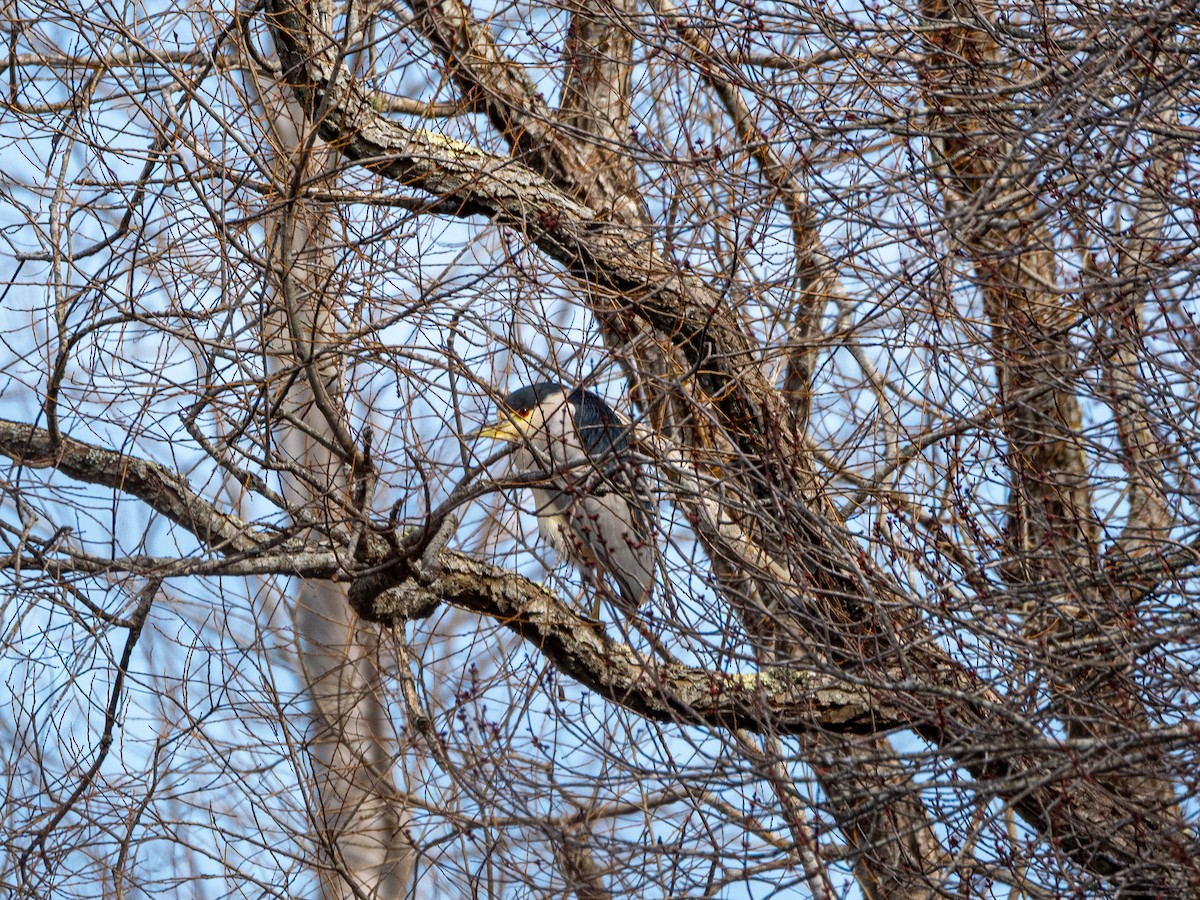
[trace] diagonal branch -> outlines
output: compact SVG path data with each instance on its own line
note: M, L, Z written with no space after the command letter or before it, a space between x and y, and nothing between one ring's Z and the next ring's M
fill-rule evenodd
M899 703L877 705L869 686L850 684L840 677L778 668L740 676L673 662L663 666L653 663L570 609L553 592L515 573L450 551L441 551L440 576L427 587L412 580L362 603L357 611L367 619L397 626L413 617L428 615L440 602L496 619L554 662L560 672L624 708L658 721L769 733L796 734L818 729L845 734L868 734L909 724L910 716Z
M1193 726L1103 740L1084 739L1063 743L1043 740L1020 711L1012 711L976 676L931 649L913 648L918 680L903 671L882 672L870 680L851 681L847 672L824 675L769 668L756 674L732 675L676 664L656 667L577 616L549 592L517 574L443 550L440 576L427 587L408 580L397 590L380 594L358 610L370 619L396 625L443 602L493 617L537 648L565 674L628 709L659 721L780 734L807 734L816 729L847 735L873 735L909 727L948 753L961 766L1092 872L1108 877L1137 870L1136 887L1168 894L1181 889L1188 870L1185 834L1167 831L1160 810L1131 809L1124 798L1114 796L1101 780L1078 775L1118 771L1141 760L1149 747L1165 751L1200 738ZM98 484L112 485L118 472L157 469L149 463L64 437L62 467ZM1124 830L1112 827L1135 814L1180 843L1179 854L1166 860L1153 856ZM171 496L186 497L193 514L178 523L200 537L202 523L226 519L217 509L194 493L181 476L164 480ZM2 423L0 447L5 453L50 442L49 433L33 426ZM337 556L326 551L313 554L314 571L289 567L287 559L302 560L304 555L276 557L281 573L327 578ZM159 508L175 505L135 482L127 482L128 492ZM277 534L244 530L242 543L257 542L272 554ZM370 568L385 563L385 547L363 563ZM92 466L80 467L78 457L94 460ZM1182 552L1195 565L1195 548Z
M886 737L878 734L869 746L853 746L831 735L817 733L806 750L822 763L815 767L841 828L858 849L855 875L867 895L878 899L923 894L929 883L945 879L939 869L942 858L927 809L904 766L884 763L896 757ZM755 158L767 182L777 191L790 220L795 254L795 282L797 289L787 347L787 373L784 392L799 432L808 424L820 323L826 304L835 300L847 306L849 299L821 240L818 217L809 200L808 191L759 127L758 119L740 88L733 81L734 66L704 33L687 25L670 0L656 0L656 10L672 24L705 81L713 89L734 125L740 140ZM752 592L762 597L771 580L760 580L761 588ZM734 564L726 574L727 579L745 568ZM776 651L781 660L791 653L777 644ZM732 522L707 532L731 531ZM711 553L718 566L727 554ZM793 586L791 577L775 582ZM721 523L720 513L709 519Z
M189 531L215 552L250 551L259 547L265 538L251 533L250 527L236 516L220 511L193 491L183 477L158 464L63 436L56 441L50 431L23 423L0 419L0 452L12 459L18 465L29 468L52 468L78 481L108 487L142 500L149 507Z
M796 422L756 365L756 356L726 305L700 279L680 271L648 246L635 231L602 219L543 175L511 159L500 159L443 136L411 130L383 119L339 67L336 46L318 29L312 32L309 12L284 0L274 0L272 17L287 77L306 106L319 116L321 134L348 157L390 178L399 179L445 199L456 198L465 214L481 214L514 226L551 257L581 277L627 297L626 315L660 330L691 365L708 409L733 443L746 488L781 512L781 535L795 544L794 565L807 584L792 606L798 612L817 595L823 604L810 612L822 638L843 642L846 663L878 667L892 654L903 654L910 673L943 672L945 657L916 620L915 610L881 573L865 570L862 554L842 532L803 449ZM1027 782L1016 807L1042 832L1089 870L1108 877L1138 867L1151 884L1167 885L1177 869L1169 848L1161 845L1149 860L1137 837L1111 826L1124 818L1122 798L1093 790L1086 806L1063 802L1064 785L1029 791ZM1012 767L1038 763L1017 752L1000 760L969 751L980 739L981 709L969 703L937 710L937 744L967 758L969 770L990 779L1000 765L1006 777L1016 775ZM1004 705L983 685L976 685L985 710ZM1177 833L1148 809L1145 821L1165 834ZM1085 790L1077 778L1068 782L1073 797ZM1008 742L1012 733L999 731L993 737ZM1055 754L1039 761L1053 769Z

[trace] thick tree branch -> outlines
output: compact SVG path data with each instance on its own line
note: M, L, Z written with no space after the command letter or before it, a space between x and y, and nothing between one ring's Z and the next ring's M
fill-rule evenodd
M285 64L284 75L313 113L326 112L319 121L322 136L349 158L386 177L422 189L435 196L459 201L461 214L481 215L514 227L546 253L582 279L625 297L628 313L666 335L694 369L696 379L734 432L752 442L747 451L761 455L765 434L788 438L787 416L778 397L757 367L758 353L741 330L720 293L653 250L639 230L605 219L540 173L513 159L493 156L471 146L430 131L415 130L382 117L340 64L336 44L327 39L316 47L309 41L311 22L297 5L278 0L271 18ZM764 459L788 458L788 452L763 454Z
M49 431L19 422L0 420L0 452L14 460L18 465L30 468L51 468L82 482L108 487L142 500L147 506L183 527L216 552L251 551L260 547L264 537L253 535L248 525L235 516L221 511L192 491L184 478L160 465L109 449L81 442L64 436L56 441Z
M428 587L410 579L358 603L358 612L370 620L398 627L410 618L429 614L441 602L497 619L545 654L563 673L633 711L657 720L790 733L819 728L858 735L904 726L909 718L897 707L877 706L867 689L834 677L782 672L733 676L680 664L659 669L567 608L553 593L519 575L457 553L441 551L440 574ZM295 545L280 553L280 534L252 529L195 493L184 478L150 462L63 437L55 459L39 453L51 443L47 430L0 419L0 451L29 465L30 458L82 482L115 487L171 518L216 553L230 554L224 561L174 560L152 557L118 561L125 571L156 572L161 578L197 574L281 574L313 579L345 577L337 552L321 544ZM57 578L79 572L69 557L1 557L0 566L46 571ZM391 547L375 541L371 558L362 564L367 570L398 561L385 558ZM86 573L103 571L103 561L93 559L81 568ZM225 535L237 534L237 545Z
M847 672L821 675L778 668L735 676L676 664L656 667L565 607L549 592L517 574L444 550L440 556L441 574L428 586L412 581L360 602L358 611L370 619L394 625L430 612L440 601L493 617L537 647L560 671L627 709L660 721L783 734L832 733L869 736L909 727L940 747L997 796L1006 797L1020 815L1098 875L1134 877L1138 886L1180 886L1186 866L1146 856L1146 846L1114 826L1135 814L1183 852L1187 836L1158 821L1164 810L1131 807L1098 780L1078 774L1127 769L1147 746L1164 749L1197 739L1192 728L1061 744L1045 741L1020 712L1010 711L982 680L930 648L912 647L907 668L856 681ZM185 480L149 463L63 437L57 468L72 477L102 485L122 484L115 475L123 471L157 473L152 478L126 480L121 488L161 511L185 507L193 513L175 521L197 536L217 534L218 545L232 553L231 543L205 524L230 520L191 490ZM0 421L0 450L16 458L49 444L49 432L32 426ZM327 549L311 548L306 553L277 557L282 574L322 577L338 574L325 567L339 557ZM241 546L254 545L273 555L279 535L239 527ZM390 547L381 547L362 563L368 569L389 564ZM1197 549L1179 550L1180 563L1197 564ZM162 489L147 490L147 481Z
M605 631L566 607L555 594L521 576L481 561L443 550L440 577L426 588L410 580L394 591L381 594L358 612L368 619L397 625L414 615L424 615L440 601L496 619L551 659L560 672L624 707L654 720L769 733L797 734L820 728L847 734L868 734L904 726L910 719L898 706L876 706L869 690L833 676L778 669L742 675L731 675L676 663L662 666L610 638Z
M1004 574L1008 584L1020 587L1057 579L1069 584L1087 582L1098 567L1097 532L1080 403L1076 395L1080 368L1070 335L1080 312L1064 301L1052 233L1037 214L1036 178L1014 113L1007 103L1005 61L989 26L995 13L987 2L966 5L979 24L930 35L930 50L921 74L939 176L955 235L972 259L993 335L994 357L1002 401L1035 384L1044 389L1020 404L1011 402L1004 420L1010 492ZM1027 630L1043 639L1049 651L1042 667L1054 693L1063 698L1068 735L1123 742L1149 730L1149 721L1130 667L1137 620L1127 617L1127 595L1078 588L1074 602L1029 608ZM1111 791L1114 804L1129 811L1110 826L1127 842L1143 847L1141 858L1168 861L1184 825L1175 803L1168 756L1148 745L1143 765L1098 775ZM953 0L923 0L922 11L933 21L954 22L965 8ZM1099 629L1107 640L1083 653L1064 642L1080 626ZM1098 77L1112 64L1113 56L1103 53L1084 64ZM1127 36L1130 54L1141 41L1153 41L1149 28L1138 27ZM1133 876L1132 894L1158 890ZM1154 511L1140 493L1139 517ZM1159 226L1153 211L1142 224L1149 231ZM1145 253L1138 233L1135 252Z
M885 735L877 735L870 746L854 746L827 734L817 734L805 749L809 756L818 760L817 772L842 830L860 850L854 873L865 893L876 900L922 896L929 885L942 880L942 857L927 809L904 766L884 763L896 756ZM803 183L760 128L757 116L734 79L737 69L703 32L689 26L670 0L656 0L655 6L683 41L689 56L732 120L740 141L758 163L765 179L778 193L790 221L795 254L794 299L789 305L791 318L786 354L787 370L784 392L798 432L807 428L812 396L812 380L819 346L820 322L826 305L833 300L849 310L850 303L836 269L822 243L819 220ZM756 594L770 592L772 584L792 585L793 578L758 580ZM732 565L725 577L736 579L744 567ZM711 531L739 531L731 522ZM775 643L782 656L788 656L787 643ZM752 545L743 534L733 544ZM767 631L784 629L767 622ZM756 634L760 646L771 644ZM780 800L786 809L789 800L781 794ZM871 372L868 362L862 360L864 371ZM717 511L714 524L725 518Z
M1140 356L1146 352L1144 330L1145 301L1155 278L1160 276L1161 241L1170 216L1171 187L1181 167L1185 144L1169 134L1179 120L1178 109L1158 110L1151 119L1160 129L1151 141L1131 228L1119 251L1114 289L1104 292L1108 303L1108 335L1101 349L1102 371L1128 472L1129 515L1114 553L1140 555L1160 548L1170 532L1172 519L1162 475L1164 446L1157 436L1146 391L1148 385L1139 376Z

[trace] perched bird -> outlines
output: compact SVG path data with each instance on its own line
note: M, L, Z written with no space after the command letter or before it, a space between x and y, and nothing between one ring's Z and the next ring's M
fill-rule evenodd
M630 614L653 592L655 550L650 502L643 488L640 469L630 457L629 429L598 395L582 388L569 391L558 383L544 382L514 390L501 402L496 423L479 432L480 436L516 443L510 467L514 473L546 476L531 487L541 534L598 588L604 572L616 583L625 611ZM601 600L597 595L591 615L597 619Z

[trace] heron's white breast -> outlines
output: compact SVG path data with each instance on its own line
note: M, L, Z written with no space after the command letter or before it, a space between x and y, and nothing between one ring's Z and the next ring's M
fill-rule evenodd
M534 499L540 534L563 559L576 563L590 564L590 562L581 558L578 538L574 535L570 522L560 510L560 495L542 488L533 488L532 492Z

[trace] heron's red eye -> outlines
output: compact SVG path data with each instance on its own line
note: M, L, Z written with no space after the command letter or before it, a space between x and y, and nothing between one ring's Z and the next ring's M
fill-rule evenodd
M522 407L517 411L517 415L522 418L528 417L531 411L529 407Z

